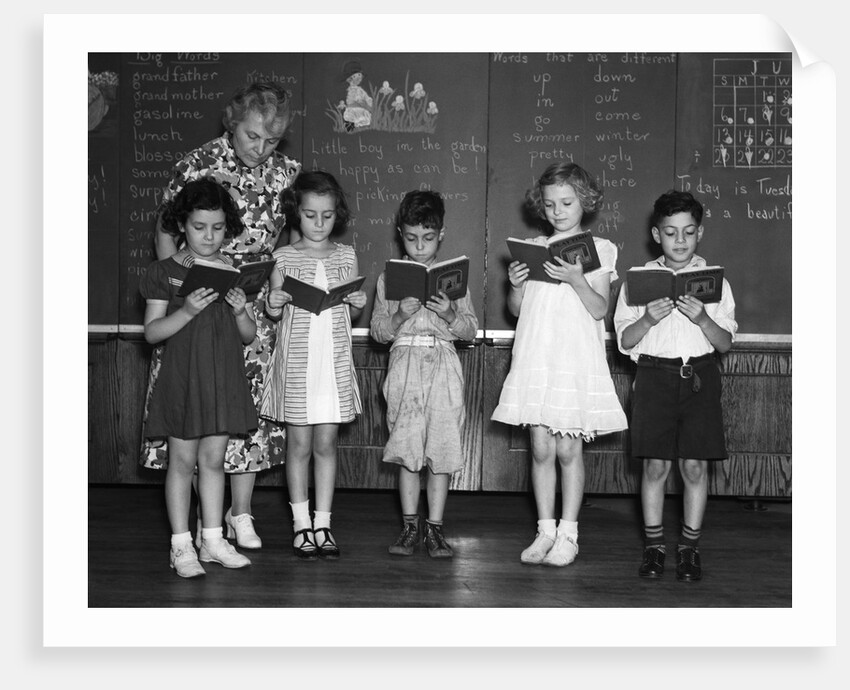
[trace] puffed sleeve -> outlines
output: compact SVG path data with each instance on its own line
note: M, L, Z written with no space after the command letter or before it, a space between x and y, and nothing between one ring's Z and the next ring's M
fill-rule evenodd
M163 191L162 204L169 202L177 195L188 182L209 176L222 183L231 181L232 173L226 170L219 171L224 154L220 144L215 140L189 152L173 166L169 182Z
M376 283L376 293L370 323L370 334L375 341L381 343L387 343L394 339L396 334L392 326L392 314L397 310L397 301L391 311L390 306L385 294L385 274L382 272L379 276Z
M601 267L595 271L588 274L589 281L594 277L608 273L612 282L618 278L618 274L616 270L616 263L618 256L618 248L614 243L606 239L594 237L594 242L600 261Z
M162 262L163 261L155 261L148 266L144 274L141 278L139 287L141 295L147 301L169 301L171 297L171 292L169 282L169 276Z

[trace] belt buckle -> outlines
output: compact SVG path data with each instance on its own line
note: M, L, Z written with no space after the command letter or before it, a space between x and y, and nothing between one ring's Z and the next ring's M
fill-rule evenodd
M693 375L693 369L692 365L688 364L683 364L680 368L680 377L684 379L690 379Z

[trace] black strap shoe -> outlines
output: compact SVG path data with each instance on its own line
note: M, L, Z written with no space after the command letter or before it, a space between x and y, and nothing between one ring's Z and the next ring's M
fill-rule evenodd
M308 528L295 532L293 543L293 554L302 560L309 561L316 560L318 556L318 551L317 546L314 540L314 535L312 530Z
M642 562L639 571L639 576L647 578L660 578L663 574L666 553L657 547L648 547L644 549Z
M314 534L318 550L318 554L321 558L332 559L338 559L340 556L340 551L329 528L319 528L314 530Z

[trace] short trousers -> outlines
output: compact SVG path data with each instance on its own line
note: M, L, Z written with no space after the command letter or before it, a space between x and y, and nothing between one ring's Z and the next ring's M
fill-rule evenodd
M725 440L721 401L721 387L720 372L712 353L696 358L691 358L692 376L683 378L681 359L651 358L642 354L637 364L630 425L631 439L631 453L634 457L673 460L680 459L721 460L726 458ZM695 379L700 390L695 391Z

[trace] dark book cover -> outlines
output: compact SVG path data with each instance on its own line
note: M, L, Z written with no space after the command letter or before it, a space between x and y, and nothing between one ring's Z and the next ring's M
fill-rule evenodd
M266 260L243 264L238 269L230 265L196 260L189 270L177 295L184 297L199 288L211 288L218 292L217 302L224 302L227 293L231 288L238 287L243 289L249 301L259 293L275 264L275 260Z
M360 288L365 280L365 276L360 276L334 284L325 289L316 286L301 280L291 275L285 275L282 287L283 291L291 295L293 305L313 313L318 314L327 309L342 303L346 296Z
M558 256L569 263L581 262L583 266L583 272L588 273L601 267L601 263L596 249L594 240L590 231L584 231L574 235L563 237L555 234L544 244L529 239L507 238L506 242L513 259L529 266L529 279L552 283L560 282L549 277L542 266L547 260L555 264L554 258Z
M668 297L674 301L686 294L691 295L705 303L719 302L722 296L724 269L719 266L685 268L677 272L665 267L637 267L628 270L626 275L627 303L632 306L644 305L659 298Z
M466 255L435 263L430 266L409 260L387 260L385 268L385 290L387 299L399 301L407 297L416 297L422 304L442 291L451 300L456 300L466 295L468 286L469 259Z

